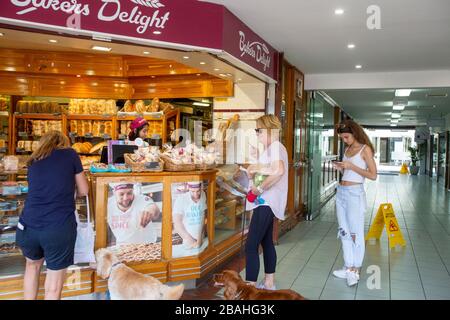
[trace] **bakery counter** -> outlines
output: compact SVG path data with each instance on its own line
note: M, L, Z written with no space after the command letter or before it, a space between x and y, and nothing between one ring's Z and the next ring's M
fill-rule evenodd
M217 169L207 171L169 172L127 173L123 174L113 173L90 174L90 180L92 185L93 205L96 234L96 248L108 248L116 253L119 259L138 271L155 277L164 282L200 279L240 249L242 233L233 225L235 232L228 231L226 236L220 234L221 230L216 222L216 177ZM106 290L106 281L95 276L94 292L100 292ZM216 232L218 232L222 241L216 241ZM230 229L230 223L224 227Z
M109 248L124 262L138 272L153 276L163 282L192 280L196 283L225 262L239 251L245 238L249 219L238 200L233 198L233 184L224 191L224 180L217 176L222 170L216 170L181 172L107 173L87 174L91 188L89 202L77 203L77 209L83 222L90 215L96 231L95 249ZM68 271L68 276L63 293L65 297L105 291L107 287L106 281L98 277L88 264L74 265ZM24 260L21 255L0 259L0 268L7 271L0 274L0 299L21 299L23 295L23 282ZM42 297L45 273L45 268L38 297Z

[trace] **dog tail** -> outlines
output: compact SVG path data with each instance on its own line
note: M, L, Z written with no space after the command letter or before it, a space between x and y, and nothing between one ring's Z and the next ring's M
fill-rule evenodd
M164 291L163 295L163 299L166 300L179 300L181 297L184 291L184 285L182 284L179 285L171 287L167 286Z

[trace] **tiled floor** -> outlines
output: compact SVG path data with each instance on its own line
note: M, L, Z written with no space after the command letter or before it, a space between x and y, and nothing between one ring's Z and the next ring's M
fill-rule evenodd
M445 192L442 186L424 176L401 176L380 176L377 182L366 182L368 209L366 213L366 233L381 203L392 203L404 237L407 243L406 247L389 250L385 230L380 241L367 243L365 261L361 273L361 279L358 285L351 288L346 286L346 281L332 276L332 270L343 267L343 261L340 243L337 239L337 224L334 207L334 199L323 208L322 214L314 221L306 221L301 223L293 230L280 239L280 244L277 248L278 264L276 280L277 288L290 288L311 299L343 299L347 300L374 299L450 299L450 194ZM372 275L374 269L380 271L379 288L372 288L377 284ZM263 268L259 274L262 278Z

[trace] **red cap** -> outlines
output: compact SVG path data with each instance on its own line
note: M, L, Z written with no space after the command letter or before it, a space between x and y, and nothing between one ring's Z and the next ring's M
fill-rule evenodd
M148 122L144 119L141 117L139 117L132 121L132 123L130 125L130 129L133 130L137 129L143 126L148 124Z

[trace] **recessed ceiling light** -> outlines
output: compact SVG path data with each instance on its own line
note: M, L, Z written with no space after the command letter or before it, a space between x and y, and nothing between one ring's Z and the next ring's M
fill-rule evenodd
M220 71L220 69L219 68L215 68L214 71Z
M176 71L175 70L171 70L170 73L172 75L176 74Z
M400 97L406 97L410 96L410 95L412 91L411 89L399 89L395 91L395 96Z
M5 70L8 71L14 71L12 72L16 71L16 68L14 67L6 67Z
M362 67L362 65L356 65L355 68L357 69L361 69Z
M202 74L197 74L195 75L200 76Z
M189 56L183 56L183 59L187 59L186 60L190 58Z
M95 71L93 70L87 70L86 73L88 75L95 75Z
M398 123L399 121L399 119L393 119L392 118L391 123Z
M97 82L93 82L92 85L93 86L97 86L99 84Z
M113 49L109 47L97 46L92 46L91 49L93 50L107 52L109 52Z
M4 36L4 33L0 32L0 36Z
M239 81L242 81L242 79L240 78L236 79Z
M79 78L82 76L78 74L78 75L75 76Z
M153 77L153 79L157 77L155 76L151 76L152 79Z
M159 31L154 31L153 34L158 35L159 35L163 32Z
M392 113L391 117L394 119L398 119L401 118L401 114L399 113Z
M64 81L60 81L61 86L62 85L65 85L67 83Z
M234 76L232 74L228 73L227 72L226 76L230 77Z
M351 43L347 45L347 48L350 49L354 49L355 48L355 44Z
M151 53L148 51L144 51L143 54L148 55Z
M49 42L52 43L57 43L58 41L54 39L50 39Z
M392 122L390 126L393 127L397 127L398 125L393 123Z
M201 65L205 65L207 63L203 62L200 62Z
M405 105L398 104L400 105L395 105L393 106L393 110L399 111L403 111L405 109Z
M339 8L335 10L335 15L343 15L344 14L344 10L340 8Z
M227 75L222 73L218 74L222 77L226 77Z

